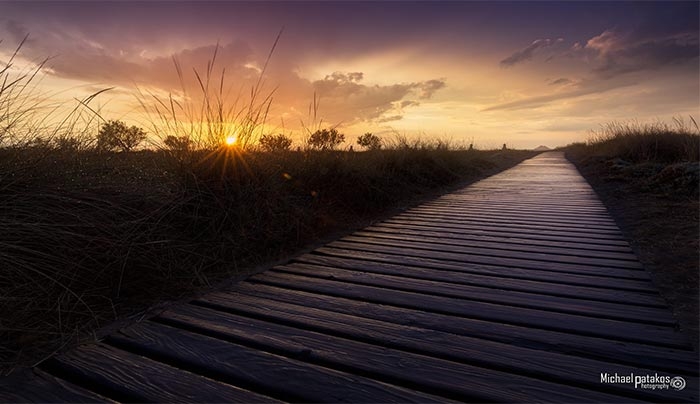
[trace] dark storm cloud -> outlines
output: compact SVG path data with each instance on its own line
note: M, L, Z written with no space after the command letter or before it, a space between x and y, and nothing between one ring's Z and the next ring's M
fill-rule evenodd
M538 39L534 41L527 47L512 54L508 57L500 61L500 65L503 67L511 67L515 65L532 59L536 51L539 49L547 48L564 41L560 38L555 40L549 39Z

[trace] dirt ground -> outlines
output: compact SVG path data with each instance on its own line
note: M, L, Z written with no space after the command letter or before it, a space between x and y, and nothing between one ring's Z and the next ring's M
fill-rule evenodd
M680 326L691 338L697 351L699 338L699 300L698 293L700 258L699 240L700 236L697 170L698 163L686 163L682 170L677 167L665 167L647 164L631 164L620 159L588 158L569 156L600 197L618 224L645 268L651 273L654 282L670 306Z

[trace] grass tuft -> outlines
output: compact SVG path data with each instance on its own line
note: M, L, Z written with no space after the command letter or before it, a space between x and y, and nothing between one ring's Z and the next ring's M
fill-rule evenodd
M650 124L612 122L605 125L598 131L594 131L586 145L590 148L590 154L609 157L617 157L634 163L647 162L669 163L688 162L697 162L700 158L700 131L695 120L691 116L688 122L681 118L675 118L672 125L662 122L658 122Z

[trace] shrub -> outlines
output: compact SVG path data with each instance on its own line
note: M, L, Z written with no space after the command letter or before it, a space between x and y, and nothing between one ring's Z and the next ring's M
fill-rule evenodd
M378 136L369 132L357 138L357 144L369 150L377 150L381 149L382 145L382 139Z
M97 136L97 149L101 151L111 151L120 150L126 152L131 150L146 139L146 134L141 128L134 126L129 127L121 121L110 120L102 125Z
M164 139L163 143L169 150L174 151L185 151L189 150L192 146L192 142L190 138L186 136L177 136L169 135Z
M318 130L311 135L307 142L309 146L313 149L322 150L333 150L339 145L345 141L345 134L339 133L337 129L332 128L330 129L326 129Z
M264 151L272 152L281 151L285 151L290 149L292 142L291 138L282 134L273 135L269 134L266 134L261 137L259 141L260 145Z

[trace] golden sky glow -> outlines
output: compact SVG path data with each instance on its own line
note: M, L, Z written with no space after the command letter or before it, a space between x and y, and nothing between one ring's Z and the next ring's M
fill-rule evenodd
M197 85L193 70L203 73L219 42L213 77L218 79L224 67L227 102L242 107L254 86L279 29L285 28L265 73L260 95L273 97L265 125L266 130L287 132L300 139L303 125L338 125L350 140L367 131L386 136L396 132L408 135L434 136L490 148L505 143L517 147L556 146L587 139L588 131L612 120L669 120L675 116L695 115L700 110L698 68L698 2L530 3L526 2L326 3L245 3L11 3L0 2L0 60L4 60L26 34L31 35L20 53L26 65L50 57L40 89L56 98L77 99L103 88L114 87L94 101L107 119L122 119L147 126L148 119L135 95L137 90L166 99L169 93L196 103ZM181 65L188 94L183 94L173 58ZM315 94L319 98L316 122L308 113Z

